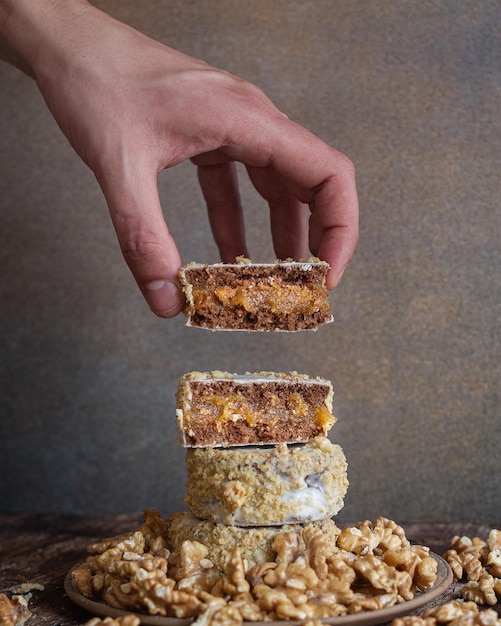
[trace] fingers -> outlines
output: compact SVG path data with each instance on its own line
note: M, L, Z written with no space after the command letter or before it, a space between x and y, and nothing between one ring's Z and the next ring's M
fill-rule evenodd
M182 310L184 302L179 289L177 274L181 264L180 257L174 241L168 230L162 214L158 193L156 174L152 171L134 170L125 175L109 174L98 177L109 207L111 216L123 255L142 293L152 311L161 317L173 317Z
M311 213L309 230L310 236L310 249L315 255L329 263L331 268L327 280L327 285L330 290L339 283L346 268L352 257L358 241L359 233L359 216L358 201L353 168L348 165L341 165L336 173L324 180L316 190L315 198L310 204Z
M312 136L304 136L304 142L299 140L294 147L282 144L276 151L272 159L274 166L292 181L297 196L308 203L311 211L309 234L310 249L313 254L330 264L330 269L327 279L327 286L330 290L338 284L357 245L359 233L359 214L354 167L349 159Z
M245 226L238 185L235 163L224 159L218 152L211 154L204 154L191 160L198 165L198 175L201 188L206 202L211 228L223 262L233 262L238 255L248 256L245 240ZM286 182L270 168L248 166L247 170L254 187L267 202L270 208L270 224L276 257L282 259L288 258L303 259L308 255L308 227L306 207L289 193Z
M275 253L278 259L292 258L296 260L305 259L308 255L308 227L306 207L288 191L286 182L271 167L262 167L258 168L249 166L247 170L250 178L255 188L268 203L270 210L270 224Z
M244 137L240 137L225 151L230 156L253 167L268 168L268 174L251 169L254 181L269 196L273 181L270 172L275 172L274 182L282 189L282 201L272 200L270 207L275 215L275 236L280 241L279 231L286 225L293 237L299 241L301 226L298 203L307 203L311 211L309 234L309 245L312 253L329 263L331 267L327 279L327 286L331 289L337 285L355 249L358 239L358 202L353 164L347 157L330 147L304 128L286 119L274 116L273 124L264 118ZM284 180L289 199L285 200ZM288 216L292 222L287 223Z
M223 262L234 262L238 255L248 256L245 240L245 228L238 186L235 162L224 162L219 163L198 166L198 177L201 189L206 202L211 229Z

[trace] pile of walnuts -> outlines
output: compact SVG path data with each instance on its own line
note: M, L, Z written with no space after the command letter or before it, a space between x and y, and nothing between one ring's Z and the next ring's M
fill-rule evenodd
M486 542L478 537L455 536L451 539L449 548L444 555L452 570L455 580L463 582L460 593L462 599L452 601L424 612L422 616L408 616L393 620L392 626L501 626L501 621L496 610L489 608L479 609L479 607L494 606L501 597L501 530L491 529Z
M501 531L493 528L490 532L486 541L476 537L472 539L465 536L456 536L452 538L449 549L444 556L450 565L456 580L466 580L462 588L462 596L465 600L474 602L478 605L487 605L494 606L501 595Z
M274 561L255 565L249 568L238 547L230 551L224 569L217 569L210 560L207 547L195 541L185 541L173 552L168 544L168 523L155 511L146 511L143 525L136 531L89 546L90 555L82 565L73 571L73 582L80 593L89 598L102 598L110 607L162 616L195 619L196 626L236 626L245 621L292 620L307 621L384 608L412 599L416 592L428 590L435 583L438 565L427 547L410 544L402 528L393 521L380 517L373 523L366 521L338 532L335 543L327 540L318 527L278 533L271 541L276 556Z

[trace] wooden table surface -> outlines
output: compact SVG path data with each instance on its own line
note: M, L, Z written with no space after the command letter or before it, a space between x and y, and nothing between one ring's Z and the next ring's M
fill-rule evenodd
M18 514L0 514L0 590L10 597L14 589L22 583L39 583L45 586L43 591L33 591L28 605L33 614L26 626L78 626L83 624L92 616L72 603L64 591L64 578L71 567L85 558L86 545L98 539L129 531L140 525L143 516L122 515L102 517L88 516L84 517L61 515ZM486 540L490 527L484 525L439 523L402 523L410 542L428 545L433 552L442 555L447 548L450 538L455 535L478 536ZM457 587L453 586L441 600L446 601L456 594Z

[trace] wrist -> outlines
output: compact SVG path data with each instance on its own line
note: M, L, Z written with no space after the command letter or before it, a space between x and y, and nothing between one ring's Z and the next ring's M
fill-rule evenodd
M54 44L59 40L66 25L78 18L86 7L91 7L85 0L23 0L0 0L0 58L15 66L32 77L36 79L38 65L43 64L50 44Z

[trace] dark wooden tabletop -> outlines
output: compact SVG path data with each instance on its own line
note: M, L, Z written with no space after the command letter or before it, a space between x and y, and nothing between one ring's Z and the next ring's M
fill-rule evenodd
M81 626L92 616L74 604L64 593L64 578L71 567L85 558L87 545L93 541L131 530L140 525L143 516L126 515L101 517L89 516L83 517L62 515L0 514L0 591L10 596L21 583L38 583L44 586L44 591L33 591L28 605L33 615L27 624L51 626ZM457 535L478 536L486 540L490 526L471 524L430 523L402 523L410 542L429 546L433 552L442 555L447 548L451 537ZM455 591L452 587L443 601L453 598Z

